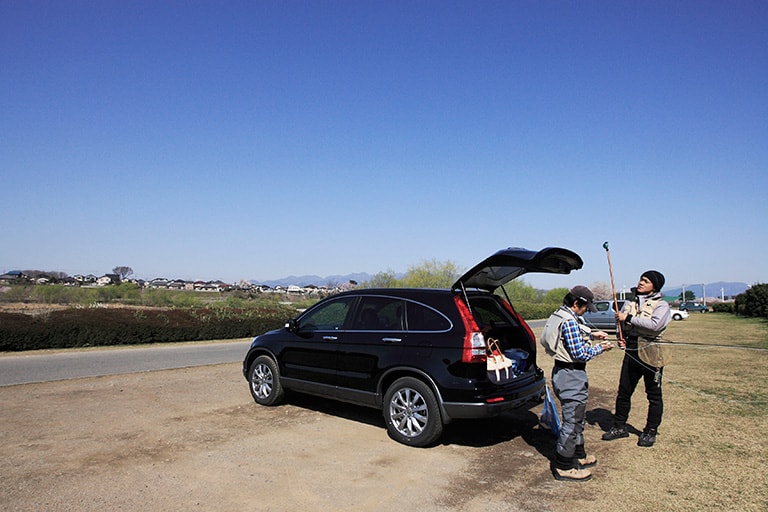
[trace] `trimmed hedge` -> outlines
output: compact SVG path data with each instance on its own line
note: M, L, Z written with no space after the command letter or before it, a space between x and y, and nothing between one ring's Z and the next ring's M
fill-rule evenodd
M282 326L288 318L295 315L295 309L276 307L272 308L226 309L222 308L174 309L95 308L87 309L66 309L35 316L19 313L0 313L0 351L16 351L40 349L100 346L244 338L254 336Z
M720 303L715 303L711 304L712 311L718 313L735 313L734 302L722 302Z

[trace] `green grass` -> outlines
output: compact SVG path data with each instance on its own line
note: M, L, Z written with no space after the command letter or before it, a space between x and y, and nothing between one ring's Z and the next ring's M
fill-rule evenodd
M713 313L697 314L690 314L688 319L681 321L673 321L663 335L663 340L675 342L700 343L716 345L725 345L756 348L768 349L768 320L759 318L741 317L726 313Z
M307 308L319 299L283 294L263 294L234 291L218 293L188 290L143 289L133 283L100 287L76 287L60 285L16 285L4 288L0 294L0 304L17 303L49 305L66 305L87 307L102 304L117 304L131 306L189 308L212 307L254 308L271 307L283 302L291 302L298 308Z

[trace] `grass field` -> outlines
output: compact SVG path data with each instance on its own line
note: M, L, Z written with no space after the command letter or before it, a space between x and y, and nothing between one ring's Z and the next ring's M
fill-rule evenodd
M590 383L586 436L588 452L594 453L600 461L592 481L582 484L567 483L574 492L557 510L578 510L669 511L735 510L744 511L768 511L768 452L765 439L768 423L768 321L741 318L726 314L692 314L689 319L671 323L663 338L673 343L669 350L671 358L664 375L664 419L656 445L651 448L638 448L636 435L610 442L600 440L601 433L610 426L623 351L615 349L590 362L587 367ZM639 431L644 427L647 402L642 381L633 396L629 426ZM539 362L549 377L552 363L551 357L539 356Z

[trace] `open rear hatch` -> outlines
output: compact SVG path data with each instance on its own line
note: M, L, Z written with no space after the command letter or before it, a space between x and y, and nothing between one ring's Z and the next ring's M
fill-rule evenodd
M514 320L510 322L495 322L486 320L503 316L489 313L497 302L489 302L480 295L468 293L469 288L492 294L498 288L518 277L529 272L568 274L572 271L582 268L583 262L580 256L569 250L561 248L546 248L537 252L521 248L508 248L499 251L471 268L453 286L460 309L464 306L467 331L464 362L486 362L489 380L501 384L515 379L523 373L534 379L534 373L541 373L536 364L535 335L523 318L514 310L504 289L504 306ZM505 378L501 378L501 372L492 371L495 360L494 352L501 352L506 358L505 364L522 364L504 373ZM515 354L520 354L517 362ZM483 300L487 305L484 311Z
M571 271L581 269L583 265L583 261L579 255L567 249L551 247L543 249L538 252L522 248L512 248L502 249L479 263L469 270L453 285L453 289L475 288L493 293L497 288L522 275L529 272L544 273L569 274Z

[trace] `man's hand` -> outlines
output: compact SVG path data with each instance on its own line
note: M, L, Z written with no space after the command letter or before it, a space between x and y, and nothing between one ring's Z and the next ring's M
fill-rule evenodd
M612 349L613 348L614 348L613 344L609 341L604 341L600 343L600 345L604 352Z
M602 331L592 331L591 333L594 339L606 340L608 338L608 334Z

